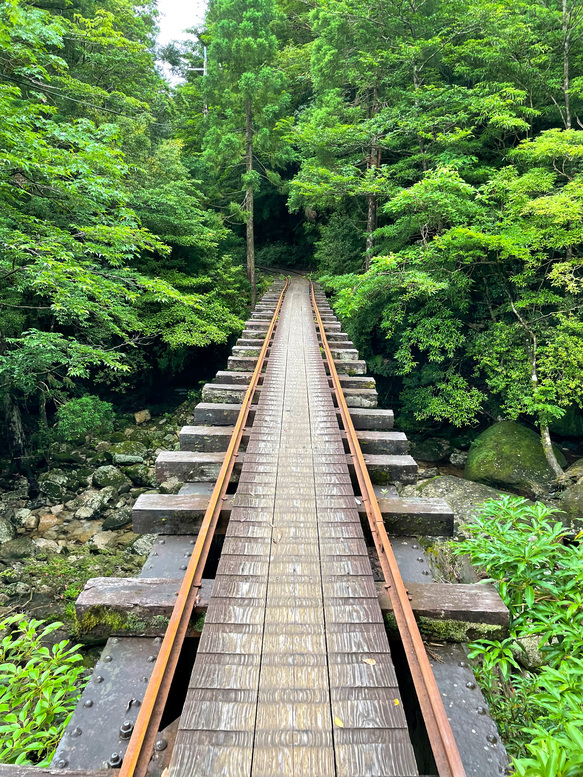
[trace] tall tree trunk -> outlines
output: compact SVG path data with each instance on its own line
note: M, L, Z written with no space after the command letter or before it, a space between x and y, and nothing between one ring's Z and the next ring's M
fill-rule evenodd
M538 390L539 382L538 377L537 354L537 340L536 333L518 311L509 294L512 310L525 331L526 348L531 368L531 380L534 391ZM558 481L564 480L564 472L556 457L552 444L548 423L539 417L539 426L541 437L541 442L547 461Z
M368 197L367 233L366 244L365 267L367 271L370 269L372 254L374 247L374 232L377 227L377 210L378 202L375 194L369 194Z
M14 401L9 393L5 394L4 409L6 420L7 440L9 449L13 457L18 460L20 466L25 456L25 437L20 410L18 406Z
M571 129L572 125L570 101L570 65L569 60L570 56L571 34L569 18L568 0L562 0L562 20L563 42L563 85L562 87L564 95L565 113L565 125L567 129Z
M247 254L247 276L251 285L252 293L252 307L255 307L256 301L255 255L254 246L254 193L252 185L248 185L245 198L247 214L246 232ZM252 111L251 100L247 98L246 107L246 172L249 173L253 171L253 142L252 119Z

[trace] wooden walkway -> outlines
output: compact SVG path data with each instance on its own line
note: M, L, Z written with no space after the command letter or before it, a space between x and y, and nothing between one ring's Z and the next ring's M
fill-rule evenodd
M287 293L276 332L247 449L169 771L168 777L395 777L418 774L372 574L337 419L315 329L307 280L294 278Z

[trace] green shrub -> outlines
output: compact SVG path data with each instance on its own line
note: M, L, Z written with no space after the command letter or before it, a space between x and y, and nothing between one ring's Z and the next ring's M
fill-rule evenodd
M583 548L579 542L564 542L567 531L561 522L550 520L555 510L539 503L533 505L518 496L487 501L474 523L466 527L468 538L454 546L454 552L468 554L474 566L482 570L497 587L510 612L510 637L502 641L482 640L471 645L470 658L476 660L475 672L513 759L516 776L525 777L580 777L583 773ZM524 637L533 639L543 657L541 669L526 671L519 666Z
M70 400L60 407L56 414L57 422L55 431L58 439L64 442L75 442L83 438L88 434L100 435L110 433L113 429L114 414L112 405L92 395L88 395Z
M50 624L19 614L7 618L0 622L0 629L4 635L0 643L0 762L11 764L36 764L44 767L48 766L73 712L81 692L83 667L78 645L70 648L70 643L65 640L49 648L41 641L63 624L57 623Z

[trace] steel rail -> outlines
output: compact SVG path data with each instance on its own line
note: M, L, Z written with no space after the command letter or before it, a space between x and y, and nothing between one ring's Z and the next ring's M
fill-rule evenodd
M317 303L313 284L311 283L312 302L337 400L348 441L371 530L385 579L402 642L404 647L438 771L439 777L467 777L453 734L410 603L388 536L374 490L338 376Z
M177 598L151 677L145 693L131 738L118 777L145 777L152 753L177 663L190 619L201 585L203 571L222 505L225 498L228 485L261 371L289 281L286 279L247 390L215 485L185 574Z

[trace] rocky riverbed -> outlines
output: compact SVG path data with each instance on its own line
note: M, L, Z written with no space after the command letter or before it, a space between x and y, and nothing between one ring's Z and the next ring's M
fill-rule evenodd
M88 577L109 575L132 576L140 570L154 540L153 536L139 536L132 531L132 506L137 497L144 492L176 493L182 485L179 481L156 482L154 464L159 451L178 449L178 430L192 416L192 402L182 404L173 414L151 418L149 412L136 413L136 417L104 439L87 439L77 444L54 443L50 449L44 469L38 476L38 489L30 486L27 478L11 476L9 462L0 471L0 617L16 608L24 609L36 617L64 620L69 634L75 631L74 602Z

